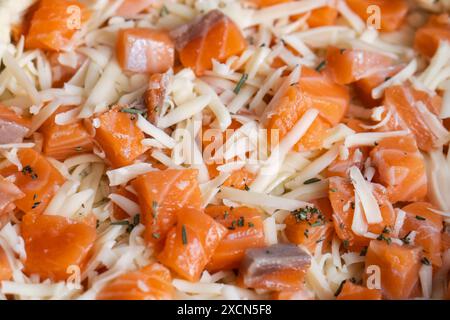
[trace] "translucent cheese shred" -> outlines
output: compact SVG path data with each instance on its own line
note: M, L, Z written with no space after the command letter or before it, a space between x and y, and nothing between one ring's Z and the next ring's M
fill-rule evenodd
M287 210L291 211L310 205L309 203L297 200L274 196L256 192L240 190L238 189L227 187L223 187L220 193L216 196L222 199L227 199L249 205L254 206L259 206L277 209Z
M373 146L381 140L390 137L397 137L407 135L409 134L409 131L403 130L398 131L382 132L371 132L357 133L352 135L346 136L344 144L347 148L358 146Z
M264 8L260 10L254 12L251 23L249 26L262 24L267 23L274 20L300 14L305 13L310 11L327 5L328 0L306 0L302 1L299 1L280 4Z
M163 145L170 149L174 147L176 143L174 139L167 134L162 130L158 128L152 124L139 114L138 116L137 125L142 131L148 135L152 136L154 138Z
M270 246L271 245L278 243L277 230L277 228L275 220L273 217L267 217L263 222L264 233L266 245Z
M109 179L109 186L116 186L124 184L140 175L156 170L151 164L147 163L138 163L112 170L107 171L106 174Z
M119 207L126 212L129 216L133 216L140 213L140 207L133 201L121 195L112 193L107 197Z
M355 207L353 219L351 228L354 233L363 236L368 230L367 221L366 223L365 218L361 207L361 203L359 197L357 193L355 193Z
M419 272L419 276L422 290L423 298L427 299L431 298L432 289L433 277L433 266L429 265L422 264L420 269Z
M416 71L418 66L417 60L413 59L408 65L395 75L373 89L371 94L373 99L378 99L382 97L385 89L386 89L391 86L398 84L400 84L412 77Z
M381 223L383 220L379 206L373 192L371 184L365 180L358 167L354 166L349 169L350 179L351 177L353 185L355 189L355 194L357 194L360 198L366 219L368 224L374 224Z
M211 99L211 95L202 95L180 105L171 111L166 115L158 120L158 127L164 129L169 127L182 121L187 119L200 112L210 103Z
M339 145L334 145L331 149L313 161L307 166L297 175L290 182L286 183L286 187L292 189L300 186L307 180L315 177L321 172L329 166L337 157L339 153Z

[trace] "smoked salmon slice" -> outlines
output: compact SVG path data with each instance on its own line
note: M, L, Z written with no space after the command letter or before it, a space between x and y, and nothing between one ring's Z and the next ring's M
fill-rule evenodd
M342 287L341 291L335 300L381 300L381 290L377 289L370 289L361 285L354 284L350 281L345 281Z
M93 152L93 139L86 129L81 120L69 124L59 125L55 123L55 118L58 114L72 110L76 107L65 106L60 108L41 126L40 131L44 135L43 152L46 156L62 161L77 154Z
M234 55L239 55L247 46L246 41L239 28L231 19L218 10L212 10L205 15L172 31L171 34L175 42L175 46L179 54L180 61L184 67L192 68L198 77L206 71L212 68L212 60L214 59L220 62L225 62L226 59Z
M23 166L23 169L15 174L16 179L14 184L26 195L14 202L17 207L24 212L38 214L43 212L60 185L63 185L64 179L57 169L52 166L45 156L32 149L21 149L18 153L18 157Z
M116 48L116 52L119 63L123 70L138 73L160 73L165 72L173 67L175 54L174 44L166 31L155 30L144 28L131 28L129 29L121 29L118 33L118 38Z
M439 41L446 41L450 42L450 18L448 14L432 15L426 24L422 27L417 30L415 34L414 45L415 49L422 54L429 58L433 56L439 46Z
M34 13L31 20L29 29L25 39L25 47L28 49L40 49L58 51L66 49L76 31L80 29L90 17L90 13L83 3L76 0L41 0L38 7Z
M193 282L198 281L202 272L210 260L221 241L225 236L228 230L221 224L200 210L186 208L176 212L178 221L177 226L171 229L168 234L163 251L158 256L159 261L185 279Z
M136 126L136 116L127 112L127 108L117 106L99 116L100 124L95 130L95 140L105 152L107 160L110 162L113 167L120 167L129 165L138 157L146 151L146 148L142 145L141 140L144 139L144 133Z
M385 31L387 32L394 31L400 28L404 21L408 12L408 4L406 0L346 0L346 2L350 8L366 22L376 12L369 10L371 6L377 6L379 9L380 27L381 31Z
M0 104L0 144L20 143L27 134L31 125L30 119L25 118L17 114L12 110L4 105Z
M429 151L441 145L440 138L433 130L433 126L427 123L425 119L425 113L434 116L438 114L441 106L441 99L438 95L432 96L423 91L417 90L410 86L404 86L397 85L389 87L385 91L385 96L383 104L392 114L387 124L381 130L410 130L414 136L419 148L424 151Z
M98 300L173 300L175 293L175 291L171 283L172 282L170 271L162 265L158 263L153 263L141 269L123 274L113 280L101 289L96 298Z
M424 159L417 146L413 136L409 135L407 136L386 138L380 141L372 150L370 154L372 163L377 170L374 180L384 185L387 189L389 200L393 203L400 201L417 201L424 200L427 194L427 179Z
M164 241L168 232L177 222L177 216L175 212L180 209L189 208L199 210L202 204L202 198L197 179L198 175L198 171L194 169L169 169L162 171L154 171L140 176L135 179L131 183L139 196L139 202L142 214L142 221L145 226L145 239L160 248Z
M349 247L353 247L357 249L368 245L370 239L366 238L361 235L355 234L352 229L355 207L355 193L353 185L349 179L338 177L331 177L329 180L329 198L334 212L332 217L336 234ZM383 220L383 222L378 224L368 224L368 232L376 234L382 234L385 228L392 228L395 223L396 216L393 208L387 197L385 188L378 184L372 184L373 193L378 203Z
M329 47L327 50L326 71L333 81L339 84L349 84L377 73L381 71L392 64L392 60L388 57L382 54L358 49L340 49L336 47Z
M367 275L371 275L380 277L381 283L381 289L383 298L390 299L408 299L412 293L419 279L420 259L420 248L405 245L401 246L393 243L389 244L385 241L376 240L372 240L367 250L365 266ZM377 276L374 272L379 272ZM372 268L374 266L379 268Z
M413 244L423 248L423 254L433 265L438 267L442 265L441 248L443 221L442 216L431 210L436 210L431 204L424 202L414 202L403 207L402 209L406 214L404 222L400 232L399 237L406 243L412 242L412 237L411 232L415 232Z
M64 280L69 276L68 269L69 266L77 266L82 270L89 252L96 238L96 231L95 224L90 224L83 222L78 222L65 217L54 215L38 215L29 213L24 216L20 227L22 236L24 240L26 253L25 268L26 275L36 274L40 276L42 280L47 278L55 281Z
M265 240L261 214L257 209L245 207L231 207L214 205L206 208L205 213L212 217L216 221L220 223L228 229L228 233L221 241L214 253L206 268L209 272L238 268L243 258L246 249L261 247L265 246Z

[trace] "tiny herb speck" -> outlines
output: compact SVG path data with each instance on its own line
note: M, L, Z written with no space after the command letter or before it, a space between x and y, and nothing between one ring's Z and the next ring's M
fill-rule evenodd
M248 78L248 74L246 73L244 73L237 84L233 91L236 94L238 94L240 91L243 85L244 85Z
M188 242L187 237L187 232L185 226L186 225L182 225L181 231L182 235L182 241L183 245L187 245Z

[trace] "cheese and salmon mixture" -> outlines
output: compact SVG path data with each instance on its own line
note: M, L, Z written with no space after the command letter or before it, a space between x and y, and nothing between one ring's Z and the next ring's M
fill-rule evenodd
M450 0L38 0L4 0L0 2L0 299L339 299L450 299Z

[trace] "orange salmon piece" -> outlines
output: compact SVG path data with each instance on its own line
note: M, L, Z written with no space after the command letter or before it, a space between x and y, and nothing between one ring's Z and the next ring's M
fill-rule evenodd
M233 171L228 179L224 182L222 186L230 187L238 189L243 190L253 182L255 178L255 174L251 172L244 168L241 168L241 169Z
M347 159L343 160L338 157L324 170L324 173L327 177L336 176L347 178L349 169L353 166L357 166L360 170L363 169L364 165L369 153L369 148L365 147L358 148L349 148L349 154Z
M314 70L304 67L302 73L298 86L289 86L285 94L272 110L268 110L263 116L263 122L269 131L268 135L270 141L270 134L271 130L278 130L280 140L285 136L308 109L315 108L319 111L319 115L309 129L296 146L296 150L304 151L321 148L324 139L326 135L327 130L341 121L349 105L349 95L346 88L334 83Z
M436 51L439 46L440 41L450 41L450 19L449 14L443 14L431 16L426 24L422 27L417 30L415 34L414 44L414 48L420 53L430 58L434 55Z
M145 239L158 247L161 247L168 232L177 222L177 216L175 212L180 209L188 208L200 210L202 203L202 198L197 179L198 171L194 169L168 169L163 171L154 171L140 176L133 180L131 184L137 192L142 214L141 219L146 228L145 231Z
M0 218L4 214L14 209L15 205L14 206L14 201L18 200L24 197L25 195L15 184L7 180L0 176Z
M175 291L171 283L172 280L170 272L166 267L158 263L153 263L136 271L126 273L119 276L103 287L96 297L97 300L170 300L174 299Z
M91 152L93 149L93 143L92 138L81 121L77 121L73 123L62 125L55 124L55 119L57 114L72 110L76 107L70 106L65 106L60 108L41 126L40 131L44 137L43 152L46 156L54 158L58 160L63 161L68 158L77 154Z
M212 217L216 221L220 223L228 229L228 233L221 241L214 253L206 268L209 272L238 268L244 256L245 250L251 248L261 247L265 246L265 240L262 219L259 211L255 209L246 207L231 208L226 206L213 205L206 208L205 213Z
M349 84L377 73L381 71L392 64L392 60L386 56L378 53L356 49L344 49L342 50L336 47L330 47L327 49L326 64L326 71L333 81L339 84Z
M324 26L334 25L338 16L338 11L334 8L330 6L326 6L324 7L312 10L308 19L307 20L308 25L312 28Z
M96 238L96 231L95 224L90 224L83 222L78 222L65 217L54 215L44 215L26 214L23 218L21 225L21 234L25 242L25 248L27 256L25 263L25 271L27 275L38 274L43 280L48 278L55 281L64 280L71 274L67 272L67 268L72 265L78 266L83 269L90 250L92 247Z
M159 111L164 105L166 98L167 92L167 88L169 84L170 79L167 73L155 73L150 76L149 82L149 86L144 95L144 99L147 109L147 117L150 122L156 125L157 116Z
M15 201L15 205L21 210L26 213L33 213L38 214L43 212L60 185L64 183L64 179L57 169L52 166L45 156L32 149L21 149L18 153L18 157L23 166L22 172L15 172L15 184L25 195L25 196Z
M144 28L119 29L116 48L116 52L119 63L123 70L138 73L162 73L168 71L174 64L175 51L173 42L169 35L166 31L148 29Z
M56 87L59 88L64 86L64 84L72 78L82 65L87 58L81 54L77 54L77 60L74 67L61 64L58 58L60 53L56 52L49 52L47 55L50 64L52 76L52 87Z
M307 248L309 252L313 252L318 243L323 242L326 247L333 234L333 225L331 221L332 211L331 205L327 198L314 201L316 207L308 207L291 212L284 221L285 226L285 234L289 242L299 245L300 244Z
M385 241L372 240L367 250L365 266L367 274L374 274L366 269L370 266L378 266L380 271L382 297L388 299L406 299L410 297L419 279L420 259L420 248L408 246L401 246L393 243L389 244Z
M387 189L389 200L393 203L400 201L417 201L424 200L427 194L427 179L424 159L417 146L416 142L412 136L407 136L395 137L383 139L372 150L370 154L372 163L377 170L377 175L374 177L376 181L384 185Z
M19 143L23 141L23 139L27 134L31 125L30 119L22 117L6 106L0 104L0 144Z
M405 67L402 65L395 65L389 66L379 70L375 73L361 79L355 82L354 85L355 91L359 99L366 105L370 107L373 107L381 105L383 99L376 99L372 98L372 90L391 77L398 73L398 72Z
M380 25L381 31L385 31L387 32L394 31L400 28L404 21L406 17L408 10L408 5L407 1L403 0L346 0L346 2L351 9L358 15L360 16L363 21L367 21L374 12L368 11L368 7L374 5L378 6L380 10L381 18Z
M345 281L341 291L335 300L381 300L381 290L377 289L370 289L364 286L359 285L355 284L350 281Z
M25 45L26 49L39 49L57 51L67 48L75 32L80 29L85 22L89 19L90 13L83 3L75 0L41 0L38 7L34 13L31 20L28 32L25 38ZM74 13L79 17L79 21L73 19ZM69 22L73 23L72 27Z
M212 10L205 15L188 24L183 25L172 31L171 35L175 42L175 46L179 54L180 60L183 66L192 68L198 76L204 74L204 71L212 68L212 58L220 62L225 62L227 58L239 54L245 49L247 45L246 41L239 28L231 19L218 10Z
M157 3L157 1L155 0L126 0L122 2L122 3L119 7L116 12L117 15L125 17L132 17L140 13L146 9L153 7L151 6Z
M348 246L358 248L368 245L370 239L361 236L354 233L351 228L354 214L354 196L355 192L352 184L349 179L338 177L331 177L329 180L329 198L334 212L332 216L336 233L339 238L344 241L348 241ZM372 184L374 195L379 205L382 217L383 217L383 222L379 224L374 224L368 225L368 231L377 234L381 234L385 228L392 229L395 223L396 216L393 208L390 202L388 201L385 188L378 184Z
M227 229L208 215L199 210L193 209L184 209L177 211L178 221L177 226L171 229L167 237L163 251L157 257L159 261L187 280L194 282L199 280L201 274L213 255L220 243L227 233Z
M12 270L8 260L8 258L3 248L0 247L0 281L6 281L11 279L12 277Z
M417 90L409 86L404 86L396 85L388 88L385 92L385 96L383 104L387 109L391 111L393 115L388 122L384 129L391 130L401 130L410 129L415 139L420 150L429 151L438 146L439 144L438 138L427 125L420 111L415 105L419 102L423 103L430 113L438 114L440 109L441 102L441 98L437 95L433 97L429 96L426 92Z
M120 167L132 164L134 160L146 151L146 148L141 144L141 140L144 139L144 133L137 127L134 115L121 111L120 107L116 107L104 113L97 118L100 120L100 126L95 129L95 139L104 151L107 159L113 167Z
M414 202L403 207L402 210L406 212L405 219L399 235L400 238L407 239L410 232L413 231L416 233L414 240L414 245L421 246L423 249L423 254L433 265L438 267L442 265L441 251L441 247L443 223L443 217L431 210L435 209L431 204L424 202Z

